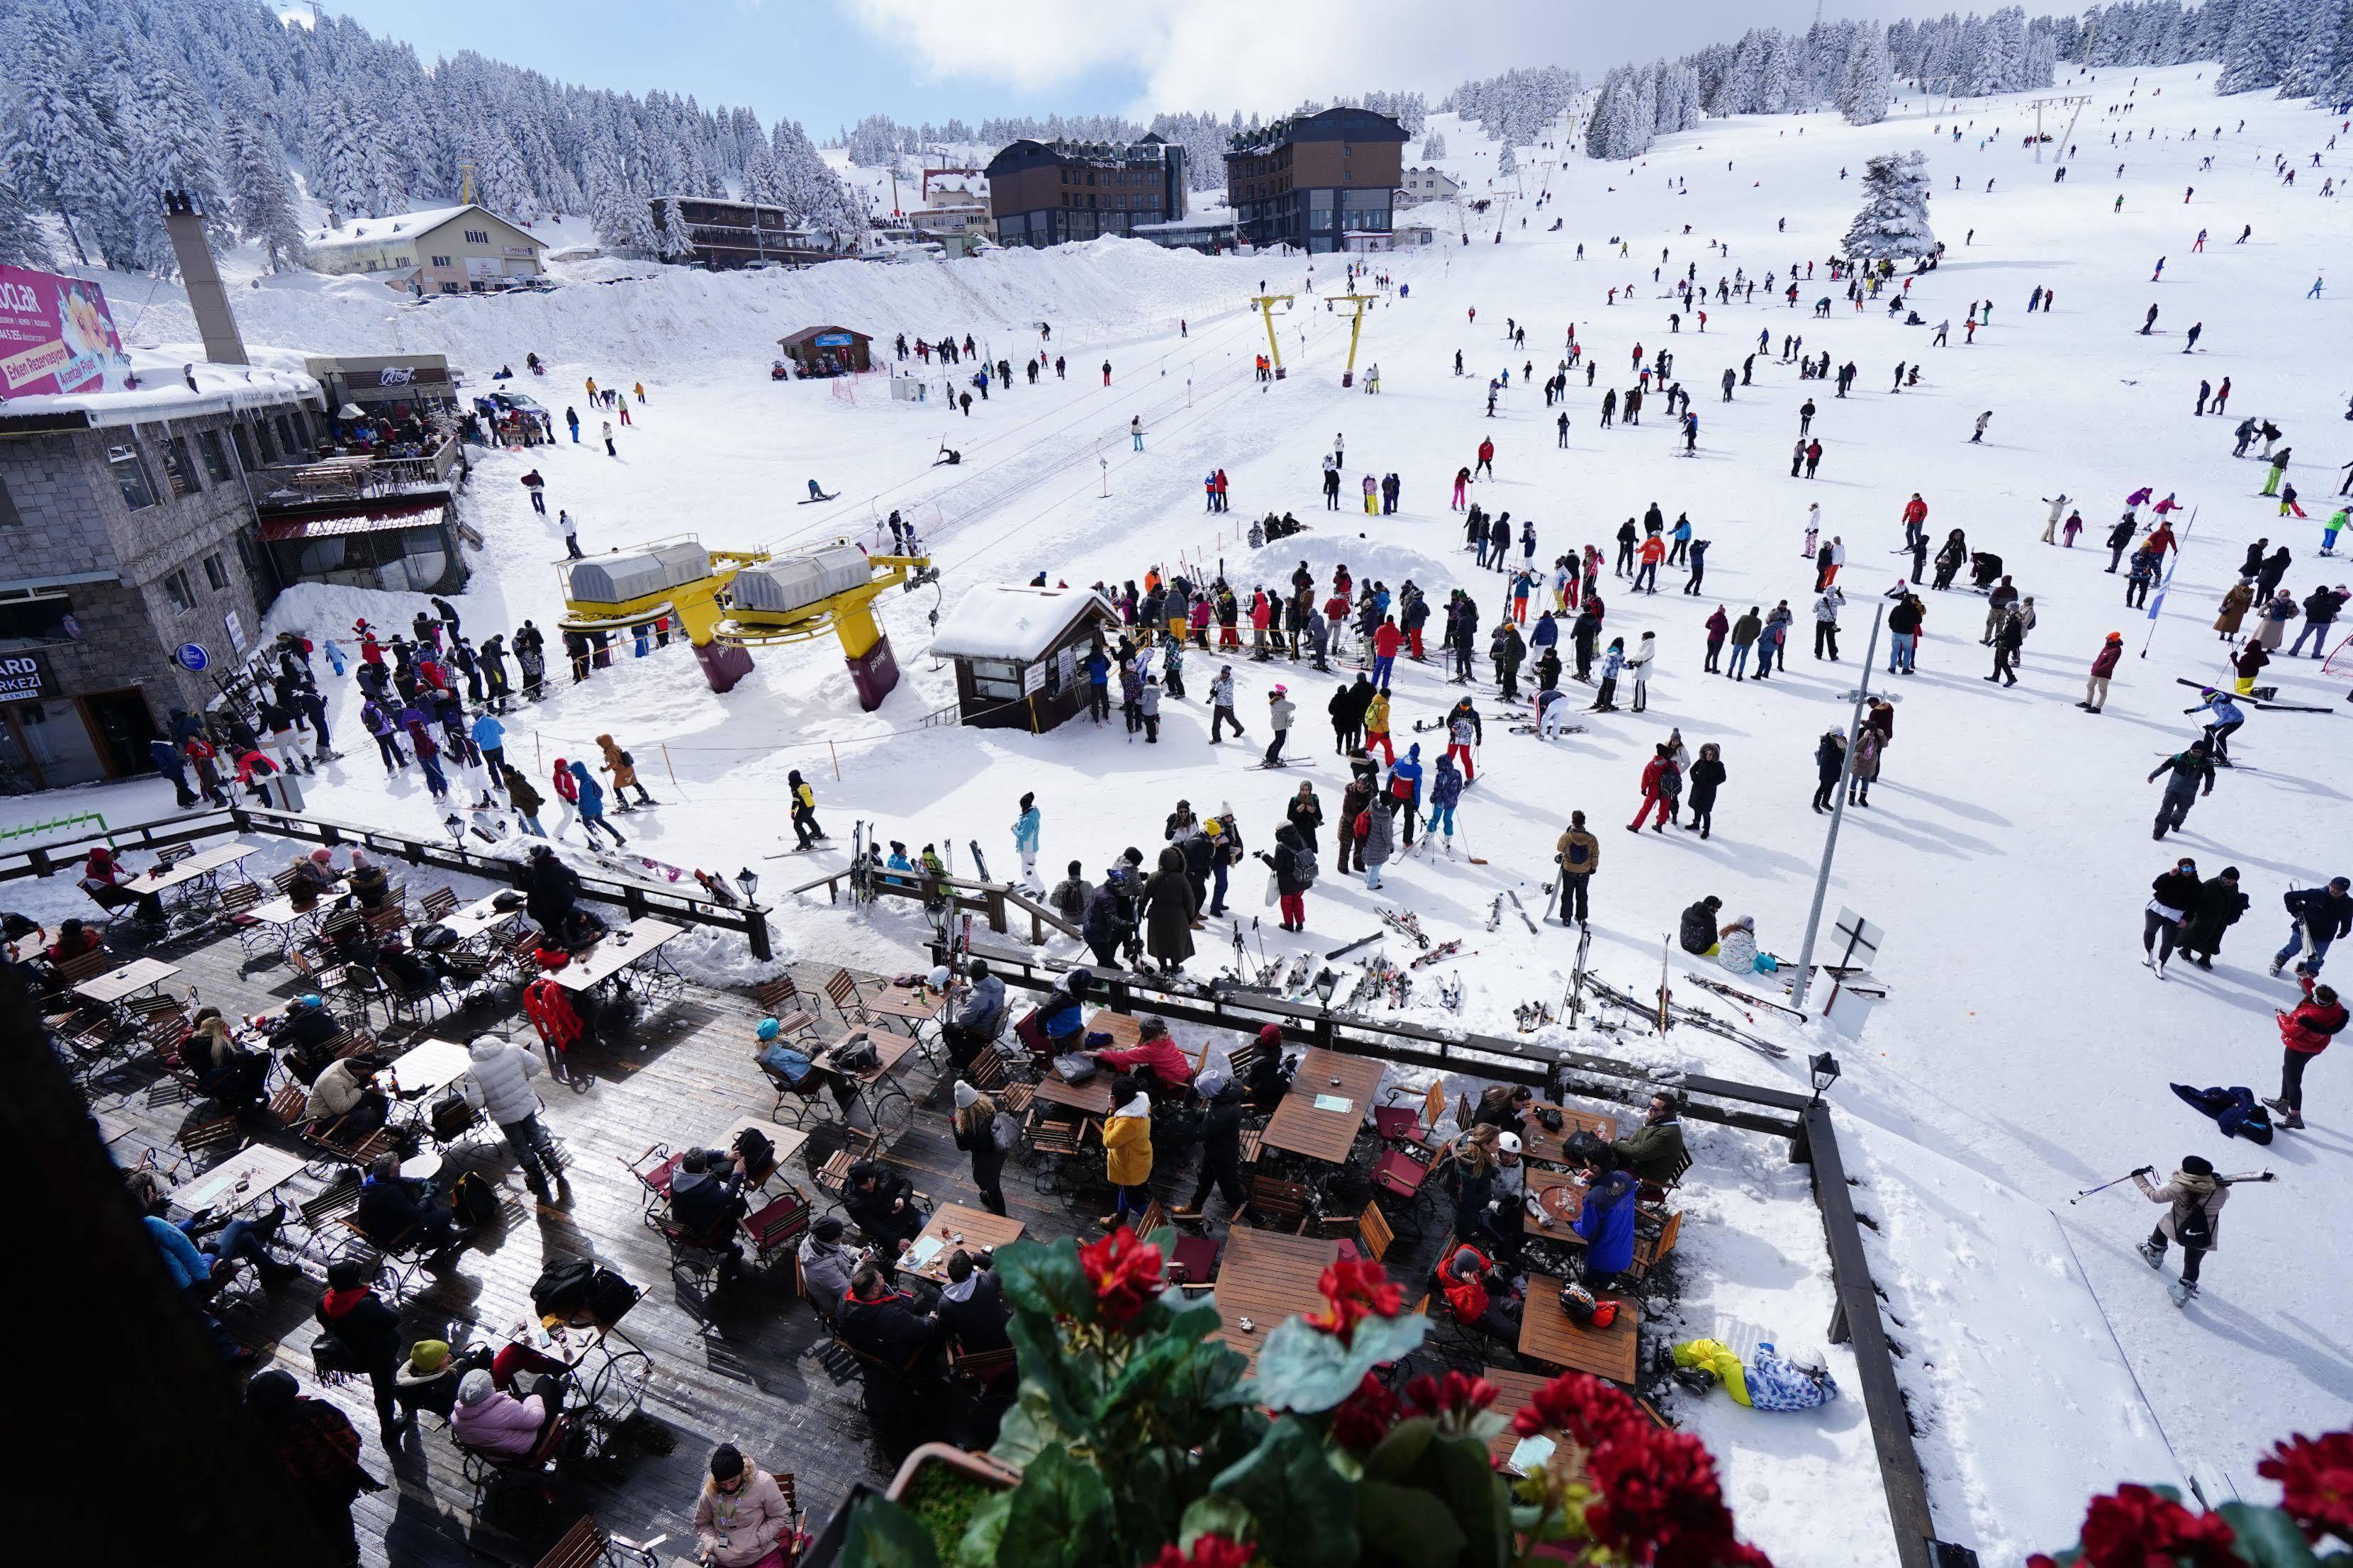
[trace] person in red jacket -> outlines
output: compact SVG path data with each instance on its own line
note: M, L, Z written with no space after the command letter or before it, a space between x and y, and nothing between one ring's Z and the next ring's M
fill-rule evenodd
M2103 710L2110 680L2120 661L2123 644L2122 633L2111 631L2106 637L2105 643L2091 665L2085 698L2075 705L2096 714Z
M1481 473L1491 479L1494 477L1492 465L1495 448L1491 438L1482 438L1477 449L1478 459L1473 477Z
M1371 680L1376 689L1385 691L1389 688L1395 658L1405 640L1404 635L1396 625L1393 616L1385 616L1380 626L1376 628L1372 636L1374 659L1371 669Z
M1194 1063L1171 1038L1165 1020L1148 1016L1140 1026L1138 1045L1127 1047L1109 1047L1084 1052L1106 1068L1122 1072L1145 1071L1166 1089L1180 1089L1193 1079Z
M1662 777L1672 765L1666 742L1659 742L1654 755L1645 765L1641 781L1642 802L1636 817L1629 826L1629 830L1639 832L1656 807L1657 816L1652 824L1653 831L1662 833L1669 813L1662 789Z
M1924 536L1927 509L1926 504L1918 492L1914 492L1903 511L1902 517L1905 529L1905 542L1908 548Z
M2292 1012L2275 1013L2284 1048L2280 1096L2265 1100L2264 1104L2282 1113L2282 1128L2301 1131L2305 1125L2301 1113L2303 1077L2307 1066L2348 1024L2348 1011L2332 986L2316 984L2315 975L2301 973L2298 978L2305 998Z

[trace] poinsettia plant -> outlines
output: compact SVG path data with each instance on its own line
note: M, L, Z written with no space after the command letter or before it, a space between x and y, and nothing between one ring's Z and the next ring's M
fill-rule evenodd
M1553 1561L1650 1568L1770 1568L1762 1553L1737 1542L1708 1454L1695 1438L1662 1430L1620 1389L1578 1373L1543 1385L1528 1407L1506 1417L1493 1383L1457 1372L1413 1378L1394 1392L1379 1373L1417 1350L1429 1326L1378 1265L1342 1259L1320 1278L1324 1308L1268 1330L1253 1376L1243 1357L1217 1340L1217 1307L1171 1292L1162 1267L1167 1233L1146 1239L1124 1229L1097 1243L1018 1243L997 1253L1022 1378L992 1455L1020 1470L1020 1483L979 1503L959 1539L943 1549L911 1514L879 1498L857 1506L841 1561L860 1568L1511 1568L1547 1546ZM1523 1436L1555 1433L1584 1458L1583 1472L1567 1479L1541 1466L1516 1482L1493 1468L1489 1445L1508 1428Z
M2174 1488L2126 1484L2090 1500L2076 1546L2063 1552L2031 1556L2027 1568L2353 1568L2353 1550L2332 1550L2321 1556L2322 1547L2353 1548L2353 1430L2310 1438L2299 1434L2279 1443L2256 1466L2258 1475L2281 1483L2282 1500L2274 1508L2233 1501L2203 1512L2186 1506Z

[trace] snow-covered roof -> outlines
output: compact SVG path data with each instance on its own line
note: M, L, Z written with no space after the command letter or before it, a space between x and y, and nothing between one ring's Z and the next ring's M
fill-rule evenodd
M937 658L976 658L1025 662L1038 659L1092 608L1111 616L1110 606L1090 588L1039 588L1029 585L986 584L970 589L940 623L931 650Z
M81 413L90 426L114 426L244 408L324 399L319 381L297 369L214 363L167 348L162 350L132 349L126 352L140 385L128 389L26 395L0 400L0 417ZM196 383L195 391L186 384L189 376Z
M385 216L364 216L347 219L341 229L321 228L304 236L305 249L315 251L376 246L396 238L412 238L439 227L469 211L479 211L523 234L534 245L544 244L516 225L475 204L461 205Z

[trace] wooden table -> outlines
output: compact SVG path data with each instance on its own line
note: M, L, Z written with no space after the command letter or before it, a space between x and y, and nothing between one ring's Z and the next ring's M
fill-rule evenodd
M307 1163L302 1155L266 1144L253 1144L236 1153L175 1192L175 1201L194 1214L219 1208L231 1213L262 1198L303 1169ZM243 1192L237 1192L236 1184L242 1178L248 1184Z
M1618 1121L1611 1116L1583 1111L1572 1108L1538 1102L1531 1107L1522 1131L1524 1152L1529 1159L1564 1164L1567 1161L1566 1146L1567 1139L1581 1131L1592 1132L1605 1142L1616 1142ZM1535 1113L1545 1109L1559 1110L1563 1118L1562 1129L1556 1133L1544 1126Z
M1317 1285L1322 1275L1339 1257L1339 1242L1238 1226L1229 1230L1213 1291L1221 1321L1216 1335L1246 1357L1251 1370L1271 1330L1292 1316L1321 1310L1325 1304ZM1239 1326L1245 1317L1253 1322L1249 1332Z
M438 923L451 931L460 946L509 925L522 912L520 905L507 910L495 908L495 901L501 894L493 893L442 919Z
M1573 1245L1581 1245L1581 1240L1567 1231L1582 1209L1587 1185L1577 1173L1534 1166L1525 1166L1525 1176L1528 1197L1554 1221L1552 1227L1540 1227L1530 1235L1566 1240Z
M75 994L92 1003L103 1005L116 1004L144 991L155 988L180 973L176 965L157 959L142 957L74 986Z
M1098 1009L1087 1017L1082 1026L1082 1041L1090 1034L1103 1034L1111 1037L1111 1047L1092 1048L1132 1048L1141 1043L1143 1019L1136 1015L1117 1013L1107 1009Z
M1539 1275L1529 1276L1518 1350L1524 1354L1565 1369L1585 1372L1631 1387L1638 1374L1639 1305L1632 1298L1615 1295L1599 1297L1618 1302L1616 1319L1607 1330L1577 1325L1569 1319L1557 1301L1564 1280Z
M1490 1366L1483 1367L1482 1375L1499 1389L1500 1396L1493 1408L1507 1419L1532 1405L1535 1392L1551 1380L1546 1375ZM1556 1444L1555 1453L1545 1464L1547 1471L1566 1481L1583 1471L1582 1456L1572 1438L1564 1431L1548 1426L1542 1433ZM1507 1474L1520 1474L1507 1464L1522 1440L1509 1426L1490 1440L1491 1461Z
M1271 1118L1264 1131L1263 1145L1336 1164L1345 1164L1383 1078L1385 1064L1377 1060L1309 1047L1295 1070L1292 1087ZM1332 1097L1346 1101L1345 1110L1322 1109L1315 1103L1320 1097Z
M903 985L894 983L886 985L860 1005L870 1016L902 1021L919 1029L921 1025L939 1021L949 1000L947 994L933 989L926 984Z
M684 933L684 928L656 918L647 917L633 921L626 927L607 934L585 953L576 955L565 968L552 972L562 987L572 992L588 992L635 964L657 955L665 943Z
M464 1075L471 1066L468 1047L432 1037L416 1044L388 1066L397 1094L405 1098L422 1096L445 1087Z
M738 1135L745 1130L755 1130L764 1135L774 1148L775 1167L763 1181L752 1184L762 1189L781 1173L784 1166L803 1150L810 1135L803 1130L786 1128L768 1121L748 1118L735 1121L723 1135L722 1148L732 1152Z
M1036 1086L1035 1098L1097 1117L1108 1117L1113 1109L1112 1101L1112 1072L1099 1067L1082 1082L1074 1084L1062 1078L1059 1070L1050 1066Z
M187 889L199 881L213 887L216 874L258 852L257 847L233 843L199 851L184 858L166 869L146 873L129 885L136 891L160 893Z
M881 1101L893 1096L906 1101L905 1092L891 1079L917 1045L913 1036L898 1036L886 1030L873 1031L853 1029L843 1039L833 1042L814 1061L827 1071L854 1083L878 1132L881 1131ZM862 1037L873 1046L879 1058L875 1067L849 1073L833 1064L832 1055L851 1040Z
M1022 1222L986 1211L955 1205L944 1205L935 1210L906 1256L910 1259L927 1238L941 1244L938 1251L923 1266L906 1263L907 1271L939 1284L947 1283L947 1262L958 1247L969 1252L997 1248L1020 1239L1025 1228ZM961 1236L961 1242L951 1239Z
M245 913L253 925L270 928L280 950L292 945L295 940L297 929L304 922L322 919L329 911L323 901L299 910L290 898L282 896L258 905Z

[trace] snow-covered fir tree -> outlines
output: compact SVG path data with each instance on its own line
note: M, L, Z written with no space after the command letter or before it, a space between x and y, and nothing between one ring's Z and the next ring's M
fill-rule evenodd
M1857 30L1848 56L1837 105L1843 119L1853 124L1873 124L1884 120L1894 90L1894 74L1883 30L1874 22L1864 22Z
M1495 165L1495 174L1499 177L1512 176L1517 174L1517 158L1512 144L1506 141L1500 148Z
M282 272L300 266L303 258L302 231L283 153L249 97L234 94L224 100L222 121L223 173L237 227L245 239L259 246L272 271Z
M45 268L54 264L47 237L12 179L0 172L0 265Z
M657 253L664 260L683 260L692 256L693 241L690 229L683 218L680 203L674 199L663 199L660 204L662 219L658 237Z
M1422 161L1428 162L1447 157L1447 145L1443 134L1432 132L1423 141L1419 155Z
M1930 184L1924 153L1915 153L1877 154L1867 160L1862 178L1865 201L1842 241L1845 255L1856 260L1907 259L1933 253L1936 244L1929 221Z
M2306 0L2241 0L2224 48L2215 90L2226 94L2273 88L2281 80L2306 30L2310 14Z

